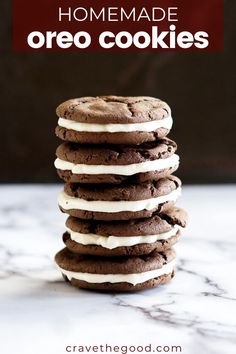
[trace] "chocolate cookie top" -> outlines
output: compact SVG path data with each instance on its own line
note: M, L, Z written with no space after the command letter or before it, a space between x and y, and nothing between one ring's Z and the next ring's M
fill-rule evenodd
M164 252L159 253L156 251L144 256L143 256L104 258L93 256L89 256L76 254L71 252L66 248L65 248L58 252L55 257L55 260L59 267L66 270L71 271L84 273L101 274L128 274L141 273L156 269L160 269L166 264L172 261L175 257L175 252L171 249Z
M80 219L73 217L69 217L66 222L66 226L72 231L84 234L94 234L104 236L122 236L120 237L128 236L151 235L164 233L170 231L174 225L178 225L184 227L186 226L187 219L187 215L185 211L179 208L174 207L174 208L164 213L160 214L156 214L149 218L128 220L126 221L89 221Z
M62 160L77 164L98 165L126 165L167 158L176 152L177 147L176 143L168 138L145 143L138 146L114 145L101 145L103 146L95 145L94 146L88 145L81 145L69 142L62 143L56 150L56 156Z
M140 96L136 97L108 96L98 96L96 97L82 97L69 100L59 105L56 111L58 117L85 123L99 123L103 124L116 123L138 123L164 119L171 114L170 107L164 102L159 99L151 97L144 97Z
M148 199L152 198L156 198L163 195L167 195L181 186L181 182L179 178L171 175L165 178L161 179L157 181L150 181L142 183L124 183L121 185L105 185L81 186L81 184L73 183L66 183L64 189L65 193L70 196L80 198L89 201L99 200L100 201L128 201L130 200L135 201Z

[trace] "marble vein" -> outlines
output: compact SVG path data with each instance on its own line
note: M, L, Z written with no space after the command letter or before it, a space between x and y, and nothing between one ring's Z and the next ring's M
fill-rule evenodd
M236 310L236 289L234 279L234 274L236 267L235 249L236 243L234 222L235 214L236 186L188 186L183 189L183 196L178 204L188 210L190 217L189 225L176 249L178 255L177 274L172 282L159 288L132 294L99 294L75 289L64 283L53 261L55 252L64 246L61 240L66 216L60 213L56 205L57 195L62 186L56 185L1 185L0 190L1 195L0 209L0 330L3 337L2 352L12 354L15 348L19 354L27 354L32 352L28 344L37 341L37 347L33 353L59 354L65 352L65 343L102 342L107 341L118 344L155 342L169 344L182 344L184 353L193 354L201 352L205 354L234 354L236 347L236 322L234 314ZM21 335L27 331L29 338L27 342ZM10 338L14 331L14 344Z

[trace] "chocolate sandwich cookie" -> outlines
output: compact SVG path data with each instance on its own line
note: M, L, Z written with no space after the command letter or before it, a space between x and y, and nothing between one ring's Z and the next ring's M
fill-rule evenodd
M140 183L149 180L156 180L167 176L174 172L178 167L179 163L179 156L175 153L177 146L175 142L169 139L165 138L152 142L144 143L138 146L131 146L123 145L115 146L81 145L69 142L63 143L58 147L56 152L57 158L55 161L55 166L60 177L66 182L93 183L105 183L118 184L126 180L131 180Z
M69 100L63 103L57 108L56 112L59 118L56 130L56 135L63 140L79 143L94 144L122 144L135 145L165 137L169 132L172 126L171 110L167 104L159 99L148 97L130 97L108 96L99 96L97 97L84 97Z
M187 216L184 210L177 208L173 208L165 213L154 215L150 218L140 219L136 219L125 221L91 221L75 218L70 216L66 222L67 231L63 236L63 241L68 249L75 253L108 257L121 256L135 256L148 254L155 250L162 252L172 247L178 240L180 236L180 227L186 227Z
M170 249L160 253L154 251L148 255L129 257L101 258L101 257L80 255L71 252L65 248L56 255L55 260L60 269L64 278L74 286L87 289L91 289L105 291L133 291L151 288L155 287L168 281L174 276L175 262L175 255L174 251Z
M156 181L152 181L141 183L124 183L120 185L83 185L75 183L66 183L63 191L59 194L58 203L62 211L79 218L84 219L107 220L126 220L140 218L151 217L154 212L163 212L173 206L181 192L181 182L176 176L170 176Z

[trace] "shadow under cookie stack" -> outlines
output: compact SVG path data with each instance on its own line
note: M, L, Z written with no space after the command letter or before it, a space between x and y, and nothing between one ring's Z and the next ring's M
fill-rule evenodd
M180 227L186 226L186 213L181 209L176 207L175 203L181 192L181 181L171 174L179 167L179 158L176 152L176 143L166 137L172 126L171 110L165 102L151 97L131 97L101 96L99 97L85 97L66 101L57 108L57 114L59 118L56 134L64 142L57 148L55 166L60 177L65 183L64 190L59 194L58 203L62 212L69 214L63 239L66 247L56 254L55 260L64 278L73 285L82 288L107 291L131 291L151 288L167 282L175 275L175 253L172 247L180 238Z

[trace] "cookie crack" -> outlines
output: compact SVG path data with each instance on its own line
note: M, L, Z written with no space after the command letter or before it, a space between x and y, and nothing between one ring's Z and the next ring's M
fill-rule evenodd
M126 104L127 106L143 102L148 102L155 101L158 99L152 98L148 99L148 98L139 99L137 98L136 100L132 101L132 103L125 100L122 101L121 99L117 98L113 98L113 99L110 97L99 96L96 98L99 98L103 100L105 102L109 102L107 103L111 102L113 103L118 102L116 103Z
M68 108L71 109L72 112L69 113L73 113L76 108L77 107L88 102L90 102L94 101L95 97L94 99L84 100L82 100L76 104L73 105Z
M135 111L134 111L131 103L129 103L128 102L127 107L130 112L132 117L136 116L135 115Z
M164 262L164 264L166 264L168 260L168 259L165 253L161 252L159 252L159 253L162 258Z

